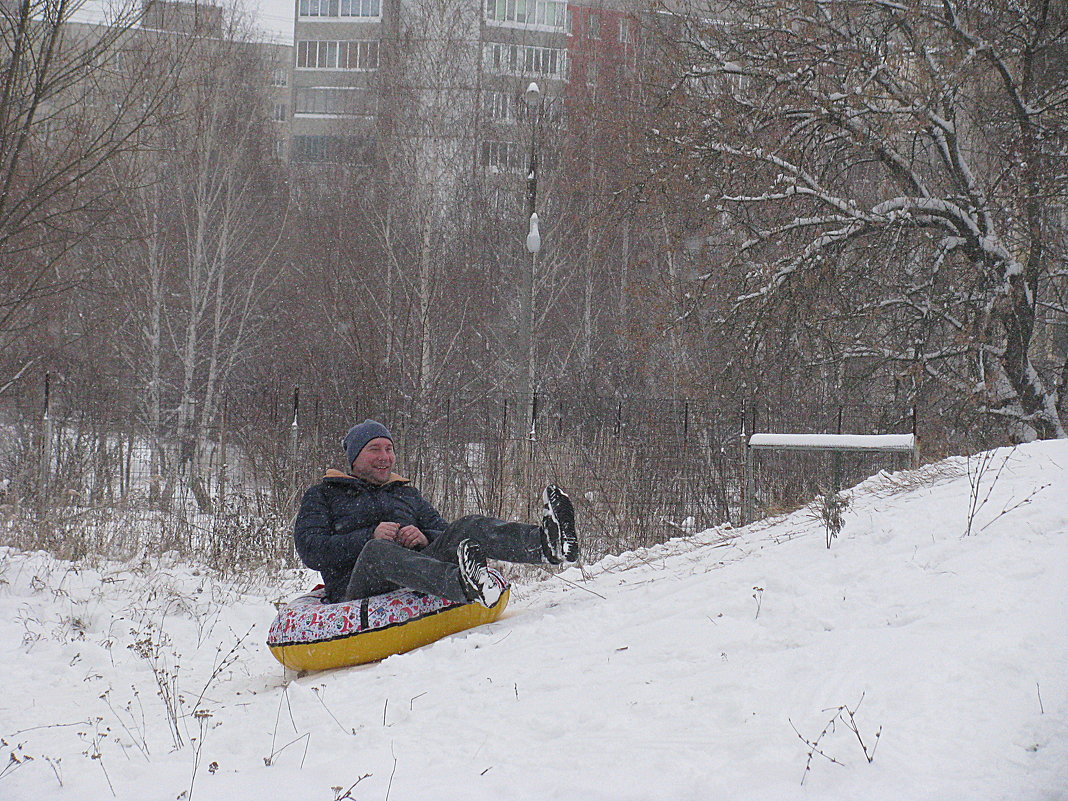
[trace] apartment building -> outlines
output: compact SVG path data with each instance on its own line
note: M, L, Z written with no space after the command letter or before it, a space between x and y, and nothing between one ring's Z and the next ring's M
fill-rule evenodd
M193 34L210 38L224 36L226 21L223 7L205 3L180 0L145 0L139 26L141 30L173 33L178 35ZM264 61L269 80L267 95L276 141L276 155L283 159L287 158L290 139L291 95L293 60L293 46L283 43L251 40L246 45L256 50Z
M413 136L458 137L470 146L469 163L491 172L517 172L526 168L528 146L526 88L537 81L541 92L537 111L550 125L559 125L579 100L619 84L622 71L632 67L637 20L622 0L606 0L603 4L581 5L561 0L457 0L430 8L418 0L295 0L296 8L290 156L294 163L339 162L365 165L385 156L386 142Z
M361 164L369 162L374 152L375 122L379 106L378 77L385 34L383 0L296 0L295 41L293 55L290 130L290 160L299 163L343 162Z
M73 96L81 96L97 103L106 102L107 91L121 86L132 59L141 51L188 40L189 35L209 39L226 37L226 18L223 7L205 3L176 0L144 0L139 18L129 13L122 17L120 26L113 25L113 20L67 19L62 23L57 41L65 54L87 51L100 46L101 41L108 42L108 57L94 73L92 87L72 86L61 102L68 104ZM255 52L264 62L269 78L267 97L276 140L276 154L286 159L291 135L291 93L293 62L293 46L283 43L251 40L243 40L243 46ZM0 0L0 17L8 21L17 21L20 10L18 0ZM46 113L36 115L50 122L41 129L58 121ZM45 107L50 110L55 98L50 98Z

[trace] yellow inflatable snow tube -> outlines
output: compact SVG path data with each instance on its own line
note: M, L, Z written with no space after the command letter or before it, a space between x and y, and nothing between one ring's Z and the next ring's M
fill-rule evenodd
M373 662L429 644L445 636L498 620L510 599L510 588L501 575L490 569L503 591L497 603L489 609L476 603L456 603L442 598L404 589L369 598L334 604L322 604L323 591L319 588L289 603L280 610L270 629L267 644L275 658L286 667L298 671L322 670Z

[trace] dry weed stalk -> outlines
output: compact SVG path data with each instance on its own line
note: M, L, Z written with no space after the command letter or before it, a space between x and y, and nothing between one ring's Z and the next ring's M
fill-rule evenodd
M1015 445L1004 457L983 492L983 481L994 467L996 451L987 451L965 458L965 468L970 487L964 537L972 535L978 515L990 501L992 495L1001 477L1016 452ZM979 534L1001 518L1026 505L1030 504L1036 496L1051 485L1045 484L1036 488L1028 495L1018 501L1013 498L1009 499L999 512L978 529Z
M340 786L335 786L330 789L335 793L334 801L355 801L354 797L351 793L354 788L363 781L373 775L368 773L361 776L351 785L347 789Z
M880 725L874 736L874 741L870 750L859 730L854 716L864 699L864 693L853 708L845 705L827 709L822 711L833 711L833 714L817 737L811 740L803 736L790 720L790 724L799 738L808 748L805 770L801 782L802 787L811 770L813 760L816 756L820 756L835 764L844 766L844 763L826 752L821 744L824 738L836 731L838 724L842 724L846 729L854 734L868 763L872 763L882 730Z

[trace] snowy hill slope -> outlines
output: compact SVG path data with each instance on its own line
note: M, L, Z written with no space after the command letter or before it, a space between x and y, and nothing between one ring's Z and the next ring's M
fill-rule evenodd
M855 488L844 531L829 551L810 510L738 530L708 532L544 580L534 578L515 587L513 605L501 621L372 666L314 674L290 681L262 645L273 613L270 601L296 594L311 578L303 573L283 587L235 586L181 565L86 567L0 549L0 667L4 690L0 698L0 799L339 799L761 799L940 799L1056 801L1068 798L1068 442L1051 442L996 452L988 463L956 459L912 473L876 477ZM980 465L979 507L966 538L972 482Z

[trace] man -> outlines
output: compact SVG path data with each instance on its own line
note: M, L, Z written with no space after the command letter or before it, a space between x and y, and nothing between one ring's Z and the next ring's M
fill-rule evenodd
M579 555L572 503L561 489L551 484L543 493L543 514L541 526L508 522L475 514L448 524L409 481L393 472L395 457L392 433L378 421L367 420L353 427L342 440L351 472L328 470L322 481L305 491L295 523L295 545L304 564L321 573L326 590L324 602L333 603L381 594L402 586L460 602L475 601L489 608L498 600L501 590L486 568L486 557L512 562L557 564L576 561Z

